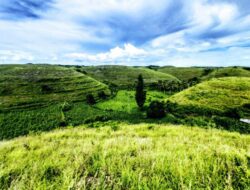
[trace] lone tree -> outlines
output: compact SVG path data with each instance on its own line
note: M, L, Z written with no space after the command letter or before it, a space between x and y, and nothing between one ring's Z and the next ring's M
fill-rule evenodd
M144 91L144 83L142 75L140 74L138 77L138 82L136 88L136 92L135 97L137 104L140 109L142 109L144 104L146 100L146 91Z

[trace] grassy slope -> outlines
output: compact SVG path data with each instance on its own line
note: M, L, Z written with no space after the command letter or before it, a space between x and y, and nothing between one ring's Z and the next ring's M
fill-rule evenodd
M250 169L248 164L250 157L250 136L236 133L223 132L214 129L207 130L196 128L191 128L182 126L144 125L145 124L135 125L112 126L110 123L107 127L95 129L78 128L72 129L58 130L50 133L37 135L13 140L0 143L0 185L1 189L58 189L62 190L71 189L241 189L243 190L248 188L250 184Z
M70 109L67 111L62 111L62 103L57 104L42 108L38 109L23 110L21 111L18 110L7 113L0 113L0 139L11 138L16 137L22 135L26 135L33 132L42 131L48 131L61 126L62 122L68 125L76 126L85 123L90 120L94 122L98 120L97 117L101 117L106 118L117 121L139 122L145 120L145 116L139 111L137 106L135 102L134 93L133 91L119 91L116 97L112 99L97 103L95 106L90 106L83 102L70 103ZM168 96L160 92L151 91L147 93L147 103L151 100L159 99L158 100L166 99Z
M206 80L214 78L229 77L250 77L250 71L244 69L239 67L229 67L227 68L218 68L216 69L206 76L202 77L203 80Z
M83 70L87 72L89 76L90 76L100 81L105 82L113 83L119 86L133 86L136 82L139 74L142 74L146 85L158 82L160 80L179 80L171 75L167 74L166 74L148 69L146 68L139 68L123 66L96 66L94 67L83 67Z
M195 77L201 77L203 73L204 69L205 68L187 67L162 67L158 69L158 71L164 73L169 74L176 77L180 80L185 81L191 79Z
M181 105L192 105L204 107L224 111L228 108L232 108L237 107L250 102L250 78L238 77L228 77L224 78L214 79L204 82L188 89L181 92L175 95L170 98L171 101L176 102Z
M67 101L80 101L85 99L87 93L96 93L102 90L109 92L107 86L81 73L75 71L75 70L57 66L41 65L0 65L0 97L1 95L0 104L0 109L11 108L11 109L15 108L38 107L40 108L43 105L47 105L51 103ZM44 88L49 88L44 93L43 86L47 86Z

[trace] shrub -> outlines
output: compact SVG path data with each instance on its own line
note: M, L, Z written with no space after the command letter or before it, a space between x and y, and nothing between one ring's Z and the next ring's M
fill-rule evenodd
M111 129L114 131L118 131L120 127L119 126L114 124L115 125L111 125Z
M155 101L151 102L147 110L147 117L150 118L163 118L165 115L165 108L164 103L158 101Z
M232 109L228 109L225 113L225 116L232 118L239 119L242 117L242 111L238 108L230 108Z
M54 166L50 166L46 168L42 177L42 179L44 179L48 181L53 181L58 177L61 175L61 170L58 168Z
M246 109L250 109L250 103L247 103L242 106L242 107Z
M86 100L89 105L93 105L96 104L96 101L93 95L92 94L88 94L86 97Z
M104 91L102 91L98 93L98 97L102 99L106 99L107 97L107 96Z
M89 123L93 123L98 121L103 122L109 121L111 118L107 116L103 115L100 115L86 119L84 123L89 124Z
M50 93L54 90L53 89L51 86L44 84L42 86L41 84L41 89L42 93Z
M234 119L233 119L226 117L214 116L213 119L216 124L216 127L219 128L225 129L231 131L237 131L237 132L249 134L250 132L249 124L244 123L239 121L240 120Z

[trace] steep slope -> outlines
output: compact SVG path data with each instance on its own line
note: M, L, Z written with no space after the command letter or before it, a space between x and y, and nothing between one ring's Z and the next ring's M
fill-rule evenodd
M179 80L186 81L196 77L201 77L204 71L204 68L192 67L176 67L168 66L166 67L161 67L157 70L160 72L164 73L169 74L178 78Z
M139 74L142 74L144 79L145 84L148 85L156 83L160 80L171 80L178 81L178 79L172 75L166 74L152 70L145 68L141 68L122 66L99 66L95 67L86 67L80 68L88 75L102 82L107 83L111 83L116 85L120 87L133 87L135 84L137 80Z
M81 73L75 71L75 70L58 66L44 65L1 65L0 68L0 109L4 109L39 107L43 105L48 105L56 102L71 101L79 101L84 100L87 94L92 93L96 94L100 91L106 91L106 93L109 93L108 87L100 82L97 81Z
M224 78L212 79L212 80L204 82L181 92L171 97L170 100L177 103L181 105L191 105L214 109L217 110L224 111L229 108L233 108L241 106L250 102L250 78L244 77L226 77Z
M85 189L241 189L243 190L248 188L250 184L249 175L250 170L249 165L249 152L250 136L211 129L207 130L203 129L169 125L116 125L111 123L104 127L96 129L79 128L59 130L45 134L33 135L29 137L17 139L0 143L0 186L2 190L13 189L46 189L50 190Z

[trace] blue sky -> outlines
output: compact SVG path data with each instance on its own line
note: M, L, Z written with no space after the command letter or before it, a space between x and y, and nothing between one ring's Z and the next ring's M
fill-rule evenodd
M25 63L29 62L38 63L94 65L112 64L123 65L163 65L186 66L229 66L233 65L250 66L250 4L248 0L124 0L19 0L0 0L0 63Z

